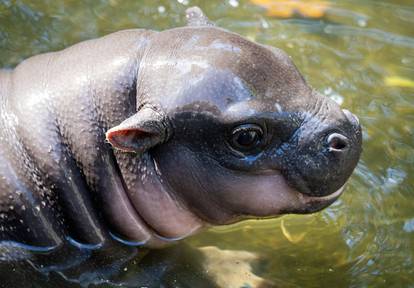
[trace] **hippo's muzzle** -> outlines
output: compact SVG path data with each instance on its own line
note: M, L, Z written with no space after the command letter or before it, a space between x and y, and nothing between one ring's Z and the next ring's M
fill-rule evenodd
M325 109L323 113L305 117L304 122L286 146L284 150L287 156L282 169L284 175L288 180L289 184L302 193L309 196L323 197L328 195L335 194L342 188L354 169L359 159L362 150L361 146L362 138L361 128L358 118L347 110L341 110L329 100L326 100Z

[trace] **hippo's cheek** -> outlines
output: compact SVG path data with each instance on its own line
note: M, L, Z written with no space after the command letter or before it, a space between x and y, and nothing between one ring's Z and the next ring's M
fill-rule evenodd
M181 145L174 145L170 144L167 150L163 146L153 151L159 167L160 174L163 179L163 183L169 187L171 196L183 202L186 207L206 223L217 225L233 223L246 218L257 217L270 217L290 213L309 213L318 211L332 204L340 195L342 190L337 191L330 195L321 197L308 195L301 193L288 183L286 179L279 171L274 169L250 171L242 171L228 168L221 165L214 159L192 151Z

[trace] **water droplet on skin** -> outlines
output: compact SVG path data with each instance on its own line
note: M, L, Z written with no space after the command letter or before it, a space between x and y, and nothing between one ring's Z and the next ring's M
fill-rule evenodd
M281 108L280 104L276 103L274 105L276 109L276 110L278 113L282 113L283 111L282 106Z

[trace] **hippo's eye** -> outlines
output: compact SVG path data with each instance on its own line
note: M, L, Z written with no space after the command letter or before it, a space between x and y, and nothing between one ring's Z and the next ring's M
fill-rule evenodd
M232 132L230 142L232 148L241 152L253 152L253 150L258 147L262 144L263 136L263 131L261 127L257 125L253 124L246 124L236 127Z

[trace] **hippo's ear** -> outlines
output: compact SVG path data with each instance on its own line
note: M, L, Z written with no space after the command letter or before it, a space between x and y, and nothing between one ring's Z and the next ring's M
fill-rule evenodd
M169 132L169 125L165 116L151 107L144 107L138 111L138 112L127 119L119 125L112 128L106 132L106 140L115 148L127 152L142 153L155 146L168 140Z
M208 19L208 18L199 7L195 6L194 7L188 8L186 11L187 26L215 26L215 24Z

